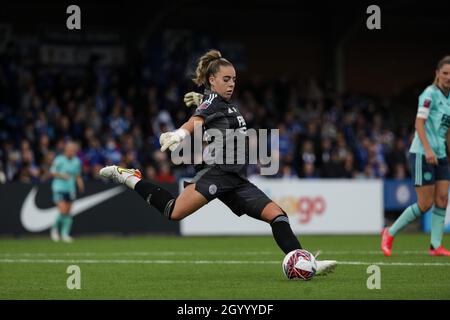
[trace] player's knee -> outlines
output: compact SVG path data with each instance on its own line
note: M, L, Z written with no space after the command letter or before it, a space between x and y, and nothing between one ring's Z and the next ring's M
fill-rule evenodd
M427 201L422 201L418 202L418 206L421 212L423 213L428 211L433 205L433 201L429 200L425 200Z
M167 216L169 220L174 221L179 221L183 219L189 215L191 213L189 209L184 205L183 206L183 201L178 201L178 197L173 203L170 212Z
M280 208L277 206L279 209L280 210L275 210L268 220L268 223L271 224L276 223L274 222L279 222L283 221L284 222L289 223L289 219L285 211Z
M186 217L186 213L181 210L178 210L175 208L170 215L169 220L174 221L179 221Z
M273 202L272 202L268 204L267 204L265 208L263 210L261 216L262 220L267 221L265 222L272 223L278 216L283 215L287 216L286 215L282 209L277 205Z
M271 225L277 222L285 222L289 224L289 219L287 215L284 211L280 211L282 212L276 216L270 221L269 222Z
M58 207L61 214L68 214L70 211L70 205L69 205L65 203L60 203L60 205Z
M435 203L438 207L442 208L446 208L448 203L448 195L446 194L436 195Z

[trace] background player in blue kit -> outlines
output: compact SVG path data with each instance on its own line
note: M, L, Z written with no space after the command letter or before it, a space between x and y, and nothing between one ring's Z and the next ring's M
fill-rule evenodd
M64 154L56 156L51 167L51 171L53 178L52 185L53 199L59 210L59 214L54 224L51 229L51 239L54 241L59 241L60 239L65 242L72 242L73 240L70 236L70 232L72 224L72 218L70 214L71 206L76 196L76 183L80 192L84 192L84 184L81 175L81 161L76 155L79 146L73 142L66 142L64 149Z
M449 130L450 124L450 56L446 56L437 63L435 80L433 84L427 87L420 96L417 116L415 125L416 131L410 150L410 156L412 175L414 179L418 201L406 209L390 228L383 229L381 248L385 256L391 256L393 237L408 224L427 211L432 208L431 236L430 255L435 256L450 256L450 251L443 248L441 244L444 230L446 210L448 202L448 191L450 183L450 172L446 149L449 144L450 138Z

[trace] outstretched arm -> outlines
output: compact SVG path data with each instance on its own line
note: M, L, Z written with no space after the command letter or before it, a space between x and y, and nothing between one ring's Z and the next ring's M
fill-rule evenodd
M196 116L192 116L189 120L180 127L180 129L184 129L185 130L190 134L192 134L194 130L195 125L203 125L204 120L202 117Z
M161 134L160 139L161 150L163 152L169 148L170 151L174 151L178 146L186 137L188 135L193 134L195 125L202 125L204 121L202 117L197 116L193 116L177 130L173 132L168 132Z

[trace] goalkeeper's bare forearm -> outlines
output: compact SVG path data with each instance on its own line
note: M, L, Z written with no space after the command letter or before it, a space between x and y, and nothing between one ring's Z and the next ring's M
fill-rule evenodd
M202 125L204 121L205 120L201 117L197 116L192 116L189 120L180 127L180 129L183 129L190 133L191 135L194 131L194 126L197 125Z

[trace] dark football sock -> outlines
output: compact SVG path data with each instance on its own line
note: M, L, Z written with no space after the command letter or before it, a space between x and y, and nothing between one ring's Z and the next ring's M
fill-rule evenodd
M286 214L283 214L276 217L271 223L272 230L273 236L276 242L283 252L286 254L296 249L302 249L302 248L297 238L290 227L289 220Z
M173 209L175 205L175 197L170 193L166 190L148 181L140 180L135 186L134 190L149 204L153 206L158 209L161 214L166 217L170 220Z

